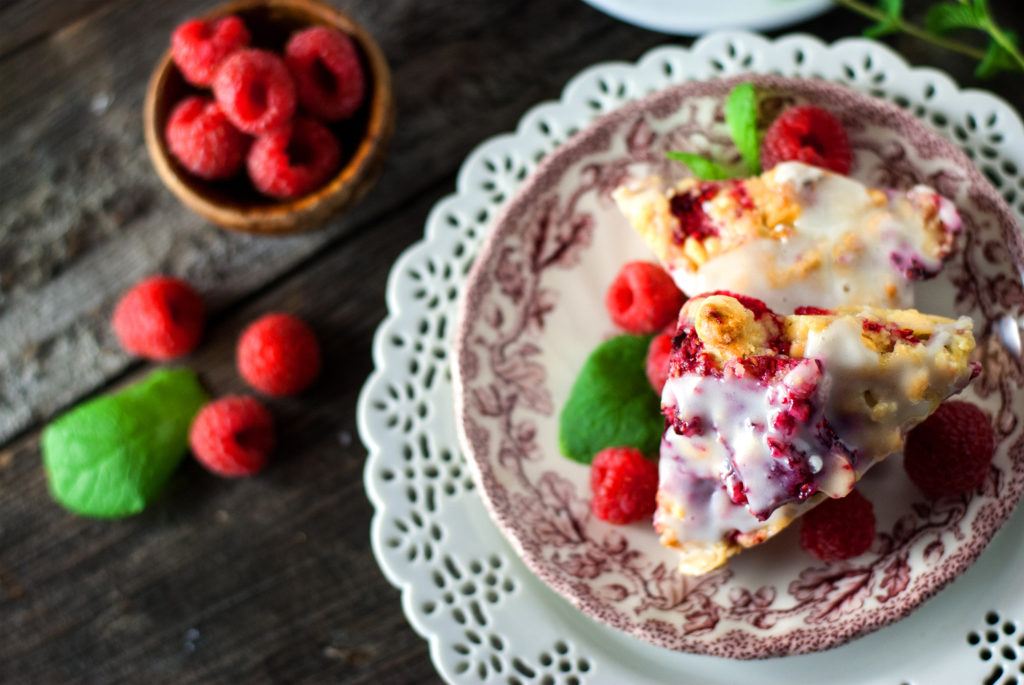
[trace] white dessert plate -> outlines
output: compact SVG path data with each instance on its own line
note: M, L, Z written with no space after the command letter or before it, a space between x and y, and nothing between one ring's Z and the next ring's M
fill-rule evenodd
M388 316L374 340L375 371L364 388L358 410L360 433L369 450L364 482L376 510L371 533L374 551L387 578L402 590L403 607L414 628L429 640L433 662L446 680L464 682L662 682L670 678L703 682L813 682L825 667L836 683L975 682L1017 672L1018 639L1024 628L1024 547L1019 541L1024 519L1020 513L963 579L909 619L828 653L786 657L748 664L665 650L594 622L539 582L489 520L458 448L448 350L457 302L471 265L495 217L542 159L598 116L634 99L687 80L751 72L822 76L897 103L928 122L977 160L1021 217L1024 213L1024 125L1008 105L987 93L961 90L941 72L911 68L884 46L857 38L829 46L803 35L769 41L747 33L725 32L703 38L690 49L667 47L653 50L635 64L599 63L570 82L559 102L543 103L526 114L515 132L486 141L468 157L459 175L456 194L439 201L427 219L426 236L394 265L388 287ZM898 516L883 505L881 535L872 554L881 556L883 543L905 550L911 572L904 587L902 562L889 572L860 558L861 571L835 577L837 587L866 578L871 592L851 594L832 622L814 623L807 632L825 632L831 644L877 626L869 621L847 630L858 613L887 604L901 609L878 620L891 620L925 598L920 584L928 573L950 576L967 563L1012 505L1022 481L1020 410L1020 282L1008 263L1008 250L1021 239L1011 235L1002 241L968 244L971 277L991 281L976 293L987 312L1010 311L986 337L986 353L1002 360L1003 375L987 374L974 383L987 397L971 397L990 410L1008 403L1012 411L1000 415L1002 439L997 474L976 497L929 503L920 496L905 503L914 525L897 526ZM629 622L655 629L661 644L713 652L697 643L750 607L730 640L738 657L766 653L756 645L766 630L796 631L802 615L778 615L791 600L790 587L778 588L778 575L740 586L751 568L785 563L803 553L786 537L740 556L719 586L690 592L692 618L705 621L718 605L727 611L708 633L685 635L686 619L673 595L681 581L649 566L637 582L666 600L667 610L651 605L634 614L639 593L623 595ZM556 258L533 284L552 290L554 311L543 316L547 333L567 325L564 314L602 289L601 279L623 259L644 252L622 223L623 254L608 256L601 247L608 232L598 232L570 269ZM646 554L654 533L640 523L622 530L607 526L597 539L585 512L584 468L559 457L550 442L551 471L572 486L547 489L550 498L568 497L560 530L571 537L584 532L620 560L619 546ZM551 394L551 416L519 407L524 422L537 424L537 445L567 387L580 363L610 325L596 336L585 327L562 340L567 368L550 370L528 388L543 410L542 392ZM601 582L603 558L572 557L564 547L551 556L532 559L570 577L567 595L591 596L609 604L614 621L620 590ZM984 217L978 234L999 233L993 218L1002 211L987 189L967 199L969 212ZM897 461L870 483L869 495L906 494ZM912 173L918 163L881 138L878 154L888 157L894 174ZM950 314L955 288L929 288L923 306ZM613 207L595 192L578 200L578 208L609 213ZM955 197L960 192L939 173L935 184ZM578 275L595 281L573 284L571 305L566 284ZM790 644L787 652L807 651L824 645ZM643 620L652 612L670 617L661 624ZM528 438L531 426L515 424L518 438ZM931 160L940 171L947 162L945 153ZM586 527L563 526L575 514ZM988 495L994 487L1006 497L999 503ZM593 258L608 264L591 272ZM650 146L644 134L632 140ZM889 588L900 590L883 603Z
M708 31L724 29L745 29L770 30L799 22L820 14L834 6L831 0L726 0L722 2L707 2L703 0L584 0L588 4L616 18L641 27L666 33L685 35L698 35Z

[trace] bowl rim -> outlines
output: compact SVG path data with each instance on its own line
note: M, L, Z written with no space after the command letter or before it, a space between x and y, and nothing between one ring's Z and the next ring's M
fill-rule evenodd
M970 158L960 148L912 114L891 103L836 82L818 78L791 77L774 74L747 73L729 77L695 80L660 89L597 118L544 158L497 215L479 249L468 274L457 311L454 336L453 389L458 440L489 515L527 567L548 586L589 617L652 644L673 650L728 658L753 659L810 653L834 648L905 618L972 566L1024 495L1024 487L1000 503L994 517L983 522L988 530L973 543L965 543L947 565L934 574L937 579L902 602L887 604L848 630L831 632L810 625L782 636L752 636L732 630L710 643L694 640L664 626L657 620L642 620L625 615L560 571L554 564L537 551L517 519L507 492L495 492L501 480L495 473L494 445L485 450L486 458L479 457L483 442L466 427L473 410L465 394L465 380L476 368L467 344L482 303L491 291L480 275L492 269L503 241L513 232L511 222L529 209L531 195L557 184L567 170L580 161L591 141L606 139L612 126L634 116L665 108L680 93L690 93L712 83L725 94L736 84L746 82L767 88L805 89L844 94L879 111L886 120L925 134L964 171L966 185L984 188L986 199L992 201L991 215L998 218L999 230L1005 234L1010 227L1007 246L1017 267L1024 268L1024 236L1010 208ZM1012 459L1015 445L1008 445Z
M335 197L340 208L346 199L356 200L361 193L354 191L349 199L341 192L364 178L371 180L380 169L384 152L394 128L395 111L390 70L379 46L369 33L345 13L317 0L234 0L211 10L200 18L207 21L258 8L276 8L300 10L342 31L357 42L367 60L369 75L373 86L365 130L356 148L345 165L325 185L313 192L292 200L278 201L271 204L246 206L230 206L219 203L196 191L182 180L172 161L163 136L157 125L157 104L175 67L170 46L164 51L148 82L143 108L144 136L150 159L164 185L192 210L224 228L258 234L286 235L313 230L327 218L288 225L290 221L308 215Z

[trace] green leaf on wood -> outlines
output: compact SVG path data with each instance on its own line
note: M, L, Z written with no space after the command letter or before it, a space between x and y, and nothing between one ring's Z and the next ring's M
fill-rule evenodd
M732 139L744 160L751 174L760 174L760 138L757 127L758 117L758 105L755 87L750 83L742 83L733 88L728 97L725 107L725 117Z
M901 19L903 7L903 0L878 0L877 3L878 8L888 16L895 19Z
M722 166L700 155L685 152L673 151L669 151L665 154L668 159L684 163L691 171L695 177L701 180L724 180L732 178L732 174Z
M200 386L194 373L186 369L156 370L144 379L116 393L87 401L55 420L44 429L41 440L44 467L52 496L69 510L82 515L100 517L120 517L138 513L155 497L187 451L189 426L194 416L209 398Z
M1011 54L992 38L988 44L985 55L974 72L980 78L988 78L1003 70L1012 70L1016 68L1016 64ZM1016 33L1009 31L1003 32L1016 47L1018 41Z
M983 23L974 7L964 4L940 3L931 7L926 16L925 24L927 29L934 33L943 34L952 30L968 28L975 29L984 29Z
M596 453L607 447L626 446L637 448L646 455L657 454L664 427L664 420L660 413L660 399L648 381L645 369L647 352L652 336L620 335L601 344L589 356L572 387L569 398L561 412L559 426L559 444L564 455L576 461L589 464Z

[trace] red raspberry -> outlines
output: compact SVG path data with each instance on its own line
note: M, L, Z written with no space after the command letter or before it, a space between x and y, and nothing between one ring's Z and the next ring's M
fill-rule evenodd
M335 121L349 117L357 110L363 100L365 92L364 74L355 45L348 36L334 29L322 26L315 26L291 35L285 50L285 59L294 79L300 103L312 115L325 121Z
M653 389L660 396L669 375L669 358L672 348L672 334L662 333L651 340L646 359L646 371L647 377Z
M616 524L624 524L650 517L655 512L658 481L658 465L653 461L645 459L639 450L631 447L614 447L605 449L595 455L591 465L590 480L592 493L591 510L597 518Z
M763 167L768 170L783 161L798 161L832 170L841 174L848 174L852 165L852 150L845 128L834 116L824 109L811 105L790 107L769 127L763 140L761 154Z
M244 161L247 144L247 138L235 128L212 100L193 95L184 100L175 107L168 121L165 134L169 150L184 167L197 176L212 180L230 177L240 169Z
M910 479L927 495L931 497L967 492L979 486L986 477L995 448L995 439L989 418L980 408L968 402L949 401L940 405L934 413L908 433L904 456L904 465Z
M201 336L204 318L204 307L200 296L186 283L178 279L166 277L152 277L139 282L125 294L116 306L112 319L112 326L123 348L134 354L156 360L165 360L185 355L194 349Z
M285 125L293 116L296 105L295 86L286 66L279 56L263 50L247 49L237 51L225 60L218 69L212 83L214 95L222 111L240 131L256 135L260 135L274 131Z
M336 139L325 127L314 120L297 116L292 123L277 131L258 138L250 149L247 160L247 166L250 178L257 190L269 196L284 199L298 197L319 188L328 180L339 165L341 153Z
M273 313L262 317L250 325L241 335L237 348L237 361L239 373L251 386L269 395L294 395L307 387L318 376L321 366L320 350L314 334L304 322L293 316L281 313Z
M660 267L649 262L638 261L625 264L606 292L605 303L612 320L616 325L631 333L644 334L659 332L677 316L685 298L669 275Z
M186 80L197 86L205 87L211 84L217 68L224 59L237 50L249 45L250 35L244 24L238 17L229 16L215 21L191 20L179 25L172 34L171 43L173 60Z
M252 397L242 396L228 396L207 404L196 416L190 428L189 441L195 457L209 470L219 475L233 477L252 475L265 467L275 444L275 435L272 415L262 404Z
M810 554L823 561L837 561L855 557L867 551L874 539L876 522L871 502L855 489L844 497L827 500L813 509L804 516L800 536L801 547Z

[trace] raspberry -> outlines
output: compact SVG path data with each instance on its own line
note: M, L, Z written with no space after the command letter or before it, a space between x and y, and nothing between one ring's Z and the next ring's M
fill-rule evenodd
M239 373L251 386L269 395L294 395L307 387L318 375L322 365L318 343L312 331L304 322L293 316L281 313L272 313L262 317L250 325L241 335L237 348L237 361Z
M212 100L196 96L184 100L176 106L168 121L165 134L169 150L184 167L197 176L212 180L230 177L240 169L244 160L247 144L247 138L235 128Z
M272 415L262 404L252 397L242 396L228 396L207 404L196 416L192 423L189 434L190 446L196 458L209 470L219 475L233 477L252 475L265 467L275 444L275 435Z
M298 197L314 190L323 185L337 168L340 161L340 148L335 138L325 127L314 120L297 116L292 123L277 131L258 138L250 149L247 160L249 176L256 189L267 195L283 199Z
M212 83L214 95L221 109L232 123L243 132L259 135L274 131L285 125L293 116L296 104L295 86L282 58L263 50L247 49L237 51L225 60L218 69Z
M364 74L355 45L348 36L334 29L322 26L316 26L293 34L285 49L285 60L294 79L300 103L312 115L325 121L335 121L349 117L357 110L363 100L365 92Z
M650 517L655 510L658 481L658 468L655 462L645 459L639 450L629 447L614 447L601 450L594 458L591 465L590 479L592 492L591 509L597 518L616 524L624 524Z
M765 135L761 150L763 168L768 169L783 161L798 161L832 170L841 174L848 174L852 165L852 150L845 128L832 114L816 106L804 105L789 108L770 126Z
M867 551L875 537L875 518L872 505L859 491L854 490L844 497L826 500L804 516L800 536L801 547L811 555L823 561L838 561L855 557Z
M647 262L638 261L625 264L611 284L606 294L605 304L613 322L618 326L631 333L646 334L658 332L676 318L685 299L670 276L659 266Z
M653 389L660 395L669 376L669 359L672 348L672 334L664 333L654 337L649 345L646 361L646 375Z
M904 465L911 480L927 495L931 497L968 492L981 484L987 474L995 448L994 434L988 416L978 407L970 403L959 401L948 401L939 406L933 414L908 433L904 456Z
M165 360L185 355L195 348L201 335L204 317L204 307L200 296L186 283L178 279L166 277L152 277L139 282L125 294L116 306L112 319L112 326L123 348L129 352L154 360Z
M173 60L186 80L195 85L203 87L210 85L220 63L232 53L248 45L250 40L250 35L244 24L238 17L229 16L215 21L189 20L178 26L172 34L171 43Z

